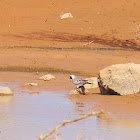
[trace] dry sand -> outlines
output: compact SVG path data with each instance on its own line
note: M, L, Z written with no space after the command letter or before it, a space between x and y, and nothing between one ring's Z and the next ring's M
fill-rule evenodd
M99 70L107 66L118 63L126 63L130 62L139 63L140 57L140 13L140 1L136 0L123 0L119 1L105 0L107 1L99 0L73 0L69 1L63 0L55 0L51 1L41 0L43 1L37 0L22 1L16 0L6 0L1 2L0 7L0 15L1 19L0 26L0 69L6 71L31 71L38 72L44 71L55 72L72 73L81 74L87 76L97 76ZM99 89L96 90L82 99L87 102L99 102L101 109L115 113L134 113L136 116L140 114L139 105L139 95L123 97L117 96L105 96L99 95ZM60 15L67 12L72 12L73 18L62 20L60 19ZM60 80L55 83L56 86L51 86L53 90L57 87L56 83L59 83L59 87L63 88L64 83ZM68 84L66 89L70 90L73 86L67 80ZM9 80L10 74L6 76ZM82 100L79 97L78 100Z

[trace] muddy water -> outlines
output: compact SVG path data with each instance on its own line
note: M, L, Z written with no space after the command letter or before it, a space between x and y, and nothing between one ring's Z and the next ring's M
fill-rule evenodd
M59 124L64 120L70 120L85 114L89 112L96 103L84 103L80 102L77 98L75 103L74 100L67 97L69 91L66 89L62 89L58 91L54 90L49 90L38 88L31 89L27 88L21 88L21 84L23 84L23 78L22 81L18 80L8 80L0 83L1 86L9 86L13 90L15 95L11 97L0 97L0 140L38 140L39 135L46 133ZM139 140L140 136L140 121L131 119L132 120L121 119L113 114L108 117L102 117L98 118L94 116L84 120L70 124L68 124L64 127L58 130L55 134L50 137L50 139L56 139L56 136L58 136L63 140L74 140L78 139L83 140L123 140L125 139L130 140L134 139L135 140ZM26 73L24 77L28 76ZM37 91L37 94L34 93ZM1 78L4 79L4 77Z

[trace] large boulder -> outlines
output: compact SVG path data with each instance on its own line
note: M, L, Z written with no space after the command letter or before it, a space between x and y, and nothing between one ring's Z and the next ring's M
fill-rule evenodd
M0 87L0 96L11 95L13 95L13 93L10 89L9 87Z
M125 95L137 93L140 93L140 64L129 63L127 64L118 64L110 66L100 71L99 75L98 76L98 83L100 90L101 94L111 94Z

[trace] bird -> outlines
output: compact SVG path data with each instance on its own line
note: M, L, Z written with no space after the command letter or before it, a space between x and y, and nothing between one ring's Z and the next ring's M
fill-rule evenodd
M86 84L91 84L93 83L89 83L88 80L83 80L78 78L74 75L72 75L74 74L70 75L70 79L72 79L73 83L73 84L77 85L77 88L79 88L85 85Z

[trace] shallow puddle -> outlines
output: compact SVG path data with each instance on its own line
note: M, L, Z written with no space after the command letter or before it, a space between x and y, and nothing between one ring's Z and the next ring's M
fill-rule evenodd
M34 93L36 92L36 89L32 89L20 88L21 82L14 82L10 81L8 82L1 82L0 85L3 86L8 86L15 89L14 91L15 95L13 96L6 96L0 97L0 140L38 140L40 134L45 134L58 125L64 121L62 120L70 120L88 113L91 107L93 107L95 103L85 104L87 103L82 103L77 101L76 103L71 100L67 97L68 93L68 90L55 91L51 90L37 89L38 94L31 94L31 90ZM134 139L135 140L139 140L140 136L140 125L139 121L131 120L121 120L115 116L111 118L105 117L99 117L93 116L88 118L74 123L68 124L57 131L50 137L48 139L56 140L58 136L63 140L119 140L123 140L125 139L130 140Z

